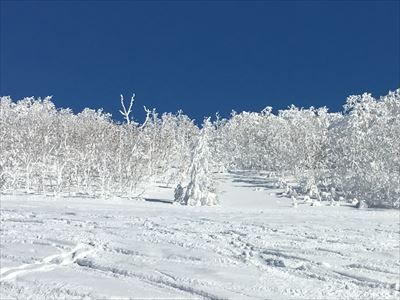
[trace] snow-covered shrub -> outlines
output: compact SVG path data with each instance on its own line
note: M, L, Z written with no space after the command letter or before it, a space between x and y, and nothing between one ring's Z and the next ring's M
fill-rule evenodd
M174 191L174 201L178 203L182 203L183 202L183 198L185 194L184 193L184 189L180 183L176 186L176 187Z

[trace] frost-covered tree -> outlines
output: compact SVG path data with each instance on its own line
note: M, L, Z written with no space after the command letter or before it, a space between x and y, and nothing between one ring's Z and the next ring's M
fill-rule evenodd
M210 167L212 159L209 146L210 137L213 127L209 118L204 120L198 141L198 143L194 151L192 161L189 170L189 182L187 186L181 203L185 205L194 206L214 205L218 204L218 198L217 198L215 185Z
M345 106L345 117L331 127L330 134L331 150L328 157L329 167L329 176L330 184L342 191L350 198L355 197L361 201L365 201L369 206L399 206L400 196L400 90L396 90L378 100L366 93L360 96L350 96Z

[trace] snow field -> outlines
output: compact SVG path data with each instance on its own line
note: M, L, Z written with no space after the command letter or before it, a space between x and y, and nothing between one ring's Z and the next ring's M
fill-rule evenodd
M399 210L358 210L348 206L332 207L326 206L312 207L299 201L298 207L293 209L291 199L278 196L271 182L255 175L231 174L218 177L220 206L208 207L191 207L161 203L173 198L173 189L159 188L147 193L146 197L154 202L115 199L109 200L74 198L48 198L33 196L1 196L0 294L2 299L22 298L43 299L66 298L70 299L149 298L244 299L287 298L322 299L353 298L396 299L400 298L399 285L400 260L399 247Z

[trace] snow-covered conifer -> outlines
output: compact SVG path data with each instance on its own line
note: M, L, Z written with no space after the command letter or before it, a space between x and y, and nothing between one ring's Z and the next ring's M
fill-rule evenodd
M204 120L202 130L201 130L197 145L194 151L192 161L189 170L190 179L181 204L192 206L196 206L213 205L218 204L218 199L215 190L215 185L210 167L212 158L209 147L209 140L212 128L212 125L209 118Z

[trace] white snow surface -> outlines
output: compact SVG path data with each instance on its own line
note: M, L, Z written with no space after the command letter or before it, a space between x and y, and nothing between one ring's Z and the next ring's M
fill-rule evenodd
M146 195L147 201L120 199L56 198L27 195L1 195L0 299L7 299L87 299L142 299L147 298L194 299L327 299L350 298L399 299L399 277L400 273L399 234L400 217L398 210L356 209L346 205L313 207L299 200L298 207L292 207L292 199L278 196L280 191L261 176L245 174L225 174L218 177L220 205L211 207L189 207L164 203L173 199L173 189L155 186Z

